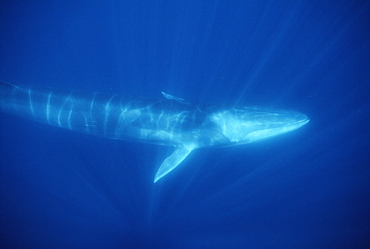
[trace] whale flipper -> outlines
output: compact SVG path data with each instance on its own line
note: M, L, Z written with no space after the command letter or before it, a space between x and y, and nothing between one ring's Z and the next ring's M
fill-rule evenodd
M163 162L159 168L155 176L154 183L166 175L178 166L195 148L189 147L177 147L173 153L163 161Z

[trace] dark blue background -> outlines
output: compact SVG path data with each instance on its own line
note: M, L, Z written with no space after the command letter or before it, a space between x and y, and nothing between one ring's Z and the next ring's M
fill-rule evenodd
M39 124L4 114L0 114L0 248L369 248L370 221L369 208L370 169L369 164L370 114L369 87L370 77L369 62L370 52L369 1L327 0L277 1L156 1L28 1L0 1L0 80L14 84L122 94L138 97L161 98L161 90L195 102L225 104L257 105L298 110L308 115L312 122L295 132L269 140L241 147L197 150L175 171L156 184L152 183L157 168L165 157L171 153L171 148L92 137Z

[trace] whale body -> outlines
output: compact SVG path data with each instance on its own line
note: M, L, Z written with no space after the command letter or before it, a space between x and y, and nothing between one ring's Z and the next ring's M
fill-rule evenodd
M138 141L142 142L175 147L174 152L162 162L154 178L154 182L156 182L177 167L194 149L215 146L221 147L241 145L250 143L292 131L301 127L309 122L308 116L300 113L291 111L270 111L255 107L229 108L208 106L195 104L163 92L163 98L159 100L133 99L117 94L88 93L59 91L52 89L21 86L0 82L0 109L5 112L47 124L71 130L104 137L111 139Z

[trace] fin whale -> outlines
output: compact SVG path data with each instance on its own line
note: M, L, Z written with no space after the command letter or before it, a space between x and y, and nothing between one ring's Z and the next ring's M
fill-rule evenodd
M52 89L21 86L0 82L0 110L9 113L47 124L71 130L113 139L137 141L175 147L174 152L162 162L154 178L155 183L174 169L195 149L205 147L217 146L222 147L246 144L292 131L299 128L309 122L308 116L300 113L289 111L267 111L263 109L254 107L230 108L220 108L197 105L163 92L164 99L154 100L129 99L117 94L113 95L98 93L64 92Z

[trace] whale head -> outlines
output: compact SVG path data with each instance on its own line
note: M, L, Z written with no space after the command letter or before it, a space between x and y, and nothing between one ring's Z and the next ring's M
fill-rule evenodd
M226 110L217 111L210 116L210 121L218 127L220 131L231 143L231 145L237 145L250 143L283 134L297 129L303 126L309 122L309 118L305 115L299 112L287 111L266 110L261 108L256 108L246 107L238 109L234 108Z

